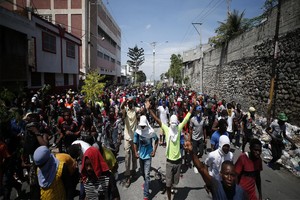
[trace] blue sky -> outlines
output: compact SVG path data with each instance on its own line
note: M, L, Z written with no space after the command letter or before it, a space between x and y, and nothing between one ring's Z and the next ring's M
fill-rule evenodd
M128 47L132 48L136 45L140 48L144 48L145 52L145 62L140 68L146 75L148 79L153 79L153 58L152 53L153 49L150 43L155 42L157 43L155 50L155 79L158 80L161 74L168 70L170 63L170 58L172 54L182 54L184 51L192 49L199 45L200 37L192 23L203 23L201 27L196 26L201 33L202 43L207 43L208 38L215 35L215 29L219 26L218 21L223 21L226 19L227 7L227 0L102 0L108 10L121 29L122 38L121 43L121 64L124 65L129 58L127 57ZM265 0L231 0L230 6L230 10L236 9L241 12L245 10L245 18L251 18L263 13L262 7Z

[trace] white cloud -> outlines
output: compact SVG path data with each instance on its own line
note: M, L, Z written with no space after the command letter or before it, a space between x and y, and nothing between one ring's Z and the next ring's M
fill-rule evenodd
M149 25L145 25L147 26L144 28L149 29L151 28L151 24L147 24Z

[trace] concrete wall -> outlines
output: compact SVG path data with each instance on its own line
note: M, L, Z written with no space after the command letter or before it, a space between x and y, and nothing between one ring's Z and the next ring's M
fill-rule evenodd
M216 94L220 98L224 98L228 101L234 100L242 104L245 111L249 106L253 106L257 109L259 114L266 115L268 102L271 74L271 70L274 48L273 39L275 32L277 9L275 8L265 22L258 27L251 30L230 41L227 49L223 48L206 50L203 55L203 92L212 95ZM276 92L276 114L281 111L286 112L292 124L300 125L299 117L300 109L300 12L300 0L284 0L282 4L279 33L279 56L277 61L278 77Z

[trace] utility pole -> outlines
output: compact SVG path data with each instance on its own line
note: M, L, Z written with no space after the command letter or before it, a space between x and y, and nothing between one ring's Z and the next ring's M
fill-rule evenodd
M153 42L149 43L144 41L141 41L141 43L145 43L151 46L153 51L153 83L155 86L155 49L157 45L157 44L161 44L157 46L159 46L164 43L169 43L168 42L168 41L163 42L163 43Z
M192 24L199 35L200 39L200 51L202 48L202 44L201 31L201 27L202 23L192 23ZM200 30L197 29L195 25L199 25L200 26Z
M271 122L271 114L274 120L275 117L276 105L276 93L277 81L276 70L278 54L278 44L279 32L280 18L281 4L281 0L278 0L277 11L276 25L275 29L274 42L274 56L272 62L272 68L271 77L270 88L268 104L267 120L268 126ZM273 94L274 96L274 102L273 99Z
M202 58L201 69L201 92L203 92L203 71L204 67L202 50L202 42L201 31L201 27L202 23L192 23L192 24L199 35L200 40L199 51L199 64ZM199 30L196 28L196 24L197 25L200 27Z
M230 13L230 6L231 0L227 0L227 15L231 14Z

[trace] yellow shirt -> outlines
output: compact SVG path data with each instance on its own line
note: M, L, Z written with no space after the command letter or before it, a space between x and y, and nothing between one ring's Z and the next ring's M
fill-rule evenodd
M55 155L55 156L60 162L65 163L67 167L70 174L71 175L73 174L76 169L76 162L69 154L63 153L58 153L56 154Z
M65 200L66 198L66 194L64 186L62 180L62 172L64 163L63 162L59 162L59 164L54 181L51 183L50 187L46 188L41 188L41 193L40 191L41 196L41 200Z
M117 162L117 161L114 155L110 149L103 147L102 146L103 151L103 155L102 156L105 161L107 164L110 170L114 170L113 169L115 166Z

